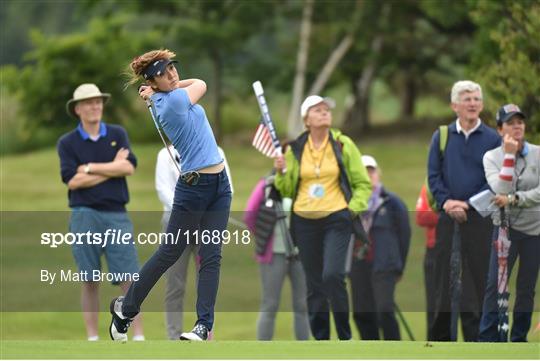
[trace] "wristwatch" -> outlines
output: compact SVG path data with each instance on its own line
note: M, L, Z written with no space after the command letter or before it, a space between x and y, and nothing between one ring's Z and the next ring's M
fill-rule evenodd
M90 164L88 164L90 163L86 164L84 168L84 172L87 174L90 174L91 170L90 168Z
M519 196L515 194L508 194L507 197L509 205L513 206L517 206L519 200Z

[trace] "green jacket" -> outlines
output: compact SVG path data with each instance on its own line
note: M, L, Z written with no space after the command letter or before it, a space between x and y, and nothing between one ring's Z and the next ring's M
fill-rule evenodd
M339 176L340 187L348 204L349 209L357 214L367 209L368 202L372 189L371 183L366 170L361 160L361 153L351 139L343 134L338 129L330 129L330 141L340 169L340 178ZM277 174L275 180L275 186L280 192L283 197L289 197L295 202L299 185L300 171L300 162L305 145L308 139L309 132L304 132L294 141L290 143L285 155L286 164L287 170L285 174Z

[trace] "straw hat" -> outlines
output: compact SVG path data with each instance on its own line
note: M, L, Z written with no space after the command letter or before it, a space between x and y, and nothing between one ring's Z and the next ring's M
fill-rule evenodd
M101 93L98 87L94 84L86 83L82 84L76 88L73 94L73 98L69 100L66 104L66 110L69 115L75 117L73 118L78 118L78 116L75 112L74 109L77 102L82 100L94 98L102 98L105 103L109 99L111 95L107 93Z

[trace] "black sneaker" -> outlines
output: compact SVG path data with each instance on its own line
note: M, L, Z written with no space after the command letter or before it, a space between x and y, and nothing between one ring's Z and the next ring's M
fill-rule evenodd
M199 341L206 341L208 338L208 331L207 327L202 324L197 324L192 330L191 332L185 332L181 334L180 339L180 340Z
M125 297L121 296L113 299L110 304L110 313L112 314L112 318L109 330L110 336L112 340L126 342L128 338L127 333L129 327L132 321L133 320L122 315L122 306L124 298Z

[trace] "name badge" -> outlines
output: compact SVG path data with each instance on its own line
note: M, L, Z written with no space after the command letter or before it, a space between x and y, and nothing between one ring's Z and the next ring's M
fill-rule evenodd
M317 184L312 184L309 188L309 196L312 198L316 199L320 199L324 196L325 192L324 186L321 184L319 184L315 183Z

